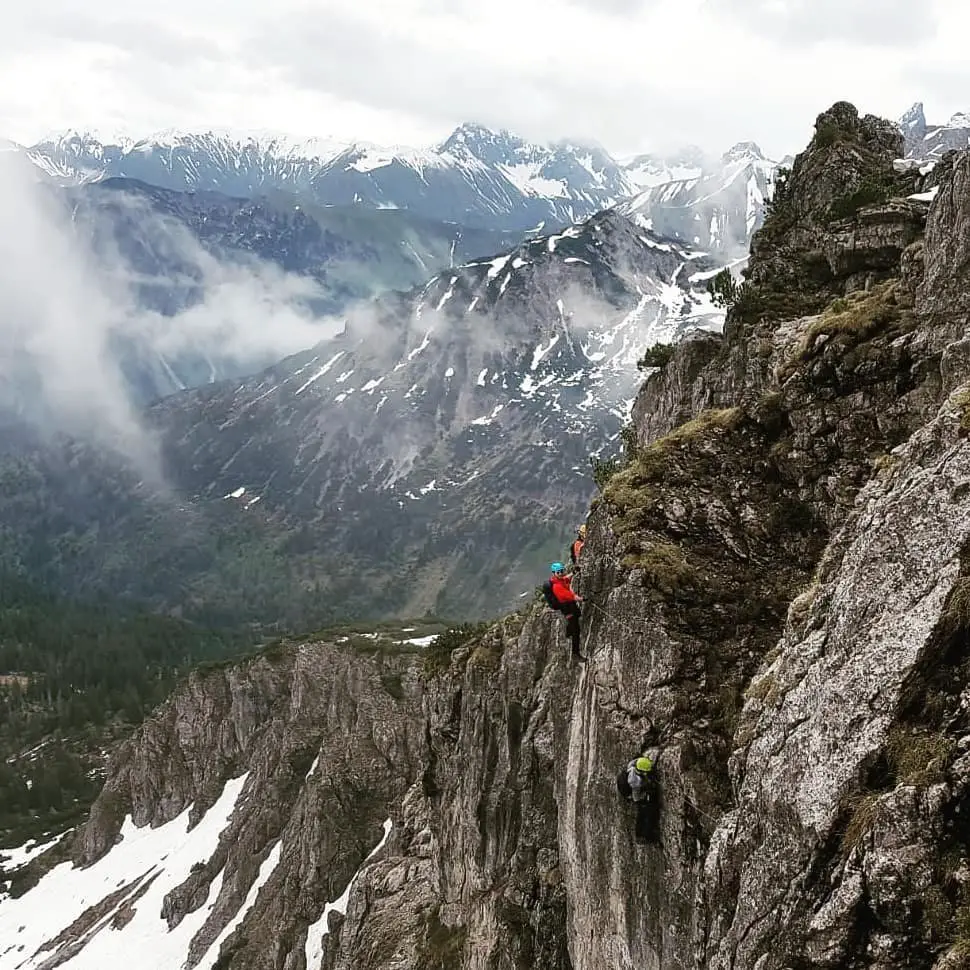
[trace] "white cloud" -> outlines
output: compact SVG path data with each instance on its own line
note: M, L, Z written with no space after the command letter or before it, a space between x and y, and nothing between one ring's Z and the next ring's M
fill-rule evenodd
M85 436L92 435L150 463L139 410L132 404L131 365L160 370L163 358L254 370L336 334L344 320L314 316L310 306L323 295L313 279L293 275L254 257L222 261L209 254L180 222L164 218L143 203L119 194L111 198L117 215L91 214L73 222L69 202L60 192L30 180L31 173L4 164L0 181L0 391L22 404L26 415L42 423ZM159 294L158 277L152 276L156 260L166 266L165 286L194 296L167 316L149 309L139 295L140 284ZM126 227L127 257L117 251L113 228Z
M970 26L970 11L957 0L889 0L874 10L871 0L489 0L389 0L365 5L356 0L173 0L165 4L97 8L77 0L50 0L42 6L20 5L0 34L0 132L24 142L67 126L144 134L157 128L231 127L410 144L434 141L463 119L505 126L535 139L568 136L594 138L618 154L695 142L720 151L735 140L754 138L775 156L803 147L815 115L837 99L854 100L862 110L895 116L917 99L926 101L931 120L965 108L970 69L961 46Z

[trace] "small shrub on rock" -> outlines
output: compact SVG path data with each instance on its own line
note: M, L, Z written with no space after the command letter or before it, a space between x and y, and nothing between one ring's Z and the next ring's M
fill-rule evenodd
M435 674L447 668L453 651L462 647L483 634L489 626L485 623L463 623L449 628L435 638L426 649L424 664L425 670L430 674Z
M665 368L672 358L674 353L674 346L671 344L657 343L645 350L644 354L637 362L637 366L639 370L643 370L656 368L662 370Z

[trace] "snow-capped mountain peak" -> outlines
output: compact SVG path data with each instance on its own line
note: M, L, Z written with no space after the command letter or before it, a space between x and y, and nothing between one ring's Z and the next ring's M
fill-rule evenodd
M533 143L505 129L494 130L475 121L458 125L442 143L426 148L383 146L359 140L349 143L329 138L302 139L269 131L235 132L214 128L198 133L171 128L138 138L103 139L90 132L70 131L23 150L23 156L59 184L81 184L111 177L128 178L169 190L209 190L247 199L282 191L300 195L317 205L406 210L417 217L476 230L530 232L538 226L560 227L584 221L597 212L637 199L636 211L643 226L678 233L687 245L722 247L719 236L666 226L653 207L670 204L671 192L692 191L703 177L705 186L742 180L745 167L755 165L763 182L773 165L754 142L740 142L714 162L699 149L688 148L670 155L639 155L621 164L600 145L588 139L564 139L548 144ZM641 195L661 185L664 190Z
M454 156L469 154L487 164L505 162L528 146L522 139L505 129L495 131L483 125L473 122L467 122L460 125L442 142L435 148L437 152Z
M259 152L293 158L328 160L348 147L348 141L328 136L297 136L269 130L235 131L228 129L210 128L201 133L172 128L155 132L145 137L123 142L144 151L154 148L191 149L198 146L213 149Z
M670 155L642 154L627 158L622 163L625 175L636 186L639 191L666 183L686 181L700 176L704 166L704 152L698 148L689 148Z
M110 177L131 178L169 190L212 190L247 198L281 190L303 194L318 204L407 209L415 215L474 228L527 230L541 224L561 226L582 220L634 193L637 187L601 147L572 141L545 146L531 143L512 133L469 122L460 126L441 144L427 148L381 146L361 141L350 143L329 139L300 139L271 132L185 132L174 128L139 138L101 139L89 133L68 132L23 150L29 160L60 184L80 184Z
M925 162L935 161L948 151L966 149L970 144L970 112L955 112L945 125L931 125L926 122L923 103L918 102L902 115L897 124L904 137L906 149L906 157Z
M719 265L697 252L643 230L613 211L489 256L445 269L407 294L390 294L358 313L349 310L343 332L251 378L220 388L198 395L176 395L157 404L153 418L186 457L201 448L207 457L185 463L172 452L174 474L187 492L240 500L240 515L253 511L242 504L258 497L260 514L289 516L312 479L321 514L334 519L333 548L358 542L365 518L369 529L388 530L381 555L402 562L427 543L423 523L436 516L463 516L474 507L483 526L499 496L521 491L530 507L585 493L589 454L609 449L626 420L642 375L636 363L651 343L675 341L690 330L719 330L724 318L704 287ZM493 599L517 595L528 572L519 552L504 561L500 587L482 592ZM550 465L537 480L534 469Z
M926 131L927 127L923 102L917 102L899 118L898 124L906 137L914 136L917 138L922 138Z
M696 167L681 169L682 178L652 181L648 178L659 167L651 156L642 156L635 161L639 175L646 184L638 195L620 205L618 210L642 227L678 240L682 245L696 247L731 261L746 256L752 234L762 223L765 202L770 196L773 177L778 163L766 158L757 143L747 141L737 143L715 163L698 157Z
M764 161L765 157L760 147L754 141L743 141L737 143L728 150L722 157L723 161L730 163L740 161L746 162L751 160Z

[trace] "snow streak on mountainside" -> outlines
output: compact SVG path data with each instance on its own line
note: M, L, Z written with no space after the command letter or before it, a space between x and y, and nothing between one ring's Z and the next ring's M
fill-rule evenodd
M221 871L212 882L202 905L173 927L166 917L166 896L217 855L220 841L226 838L231 815L239 809L248 774L228 781L216 803L197 821L191 820L193 805L186 808L178 817L156 828L135 825L130 814L124 819L117 848L88 868L74 868L70 862L62 862L47 875L37 890L15 900L0 901L0 970L43 970L55 958L58 965L75 970L97 970L124 965L137 948L139 970L175 970L184 964L195 940L206 940L193 970L214 970L222 947L253 908L262 889L280 863L282 843L278 840L260 866L245 896L220 931L205 933L219 902L225 876ZM340 896L326 904L320 918L308 928L306 947L307 967L319 966L330 913L344 913L356 877L355 873ZM387 819L382 838L365 861L382 848L392 825ZM56 913L58 929L52 929L49 916Z
M182 964L193 939L213 913L222 887L221 874L214 880L205 903L170 932L163 905L167 893L187 879L193 867L212 858L247 780L247 774L228 782L216 802L194 826L190 823L191 805L176 818L157 828L135 826L129 814L122 825L119 849L89 868L75 869L69 861L59 864L46 878L41 892L0 903L0 970L32 970L45 966L54 955L74 970L96 970L123 965L131 956L133 946L139 948L138 964L146 970L172 970ZM236 922L241 920L279 858L279 844L266 861ZM218 955L219 947L235 926L233 921L212 942L198 968L210 970ZM77 932L77 941L64 948L56 942L58 931L71 927ZM54 932L47 917L55 911L60 925ZM80 950L73 960L69 953Z
M697 174L678 180L651 186L631 200L620 205L618 210L642 226L729 259L744 258L747 254L752 234L763 222L765 201L770 198L774 173L778 163L765 158L757 145L747 142L736 145L715 164L707 163Z
M116 970L129 965L145 970L218 970L256 965L244 954L250 941L273 938L288 967L318 970L334 915L344 912L362 864L379 852L392 835L391 819L422 765L420 648L368 652L330 641L281 647L238 665L197 672L114 753L110 777L85 830L66 836L58 857L34 861L46 871L31 878L21 870L18 897L0 896L0 970ZM175 745L161 739L179 736Z

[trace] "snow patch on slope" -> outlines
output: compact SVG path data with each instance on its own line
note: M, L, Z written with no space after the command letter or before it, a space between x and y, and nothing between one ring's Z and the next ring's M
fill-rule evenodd
M59 965L74 970L99 970L130 965L134 957L138 970L172 970L182 965L191 942L215 904L223 885L221 872L212 884L206 903L171 930L161 913L164 897L187 878L194 863L211 858L247 781L248 773L227 782L220 797L194 828L189 828L190 805L177 818L157 828L135 826L130 815L124 820L118 845L89 868L76 869L66 862L54 868L21 898L0 901L0 970L36 970L55 956L67 958ZM75 944L66 942L54 949L53 939L92 907L102 903L113 894L117 895L82 937L80 950L68 957ZM134 913L120 929L111 927L112 920L128 906Z
M392 821L388 818L383 824L384 830L381 838L377 845L368 855L361 866L348 883L342 894L335 901L327 903L320 918L308 928L305 946L306 964L307 968L314 968L320 965L323 955L323 939L329 932L329 916L331 912L345 914L351 891L364 865L384 846L392 828Z
M282 845L282 840L278 840L260 866L257 876L247 894L245 901L233 917L210 946L194 970L212 970L218 960L220 948L246 916L256 901L260 891L272 874L280 860Z

